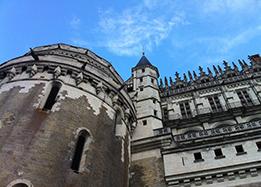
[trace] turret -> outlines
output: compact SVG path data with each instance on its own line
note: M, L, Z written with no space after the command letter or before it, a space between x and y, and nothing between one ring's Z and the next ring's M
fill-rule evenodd
M133 135L133 139L138 139L146 137L153 136L153 129L157 129L162 127L162 116L160 103L159 86L157 80L159 76L158 69L150 63L143 53L141 58L138 63L132 70L133 87L135 92L135 96L134 100L138 116L137 117L137 126L135 130Z

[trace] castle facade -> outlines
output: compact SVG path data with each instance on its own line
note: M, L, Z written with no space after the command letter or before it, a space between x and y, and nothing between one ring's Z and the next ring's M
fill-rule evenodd
M125 82L109 62L87 49L63 44L35 47L24 55L0 64L0 186L15 187L68 187L128 187L160 187L229 186L252 187L261 185L261 58L258 54L249 56L249 62L239 60L240 68L234 63L230 64L224 60L224 68L217 66L205 70L199 66L199 73L189 72L181 76L177 72L174 78L159 79L159 70L143 55L135 67L131 71L133 75Z

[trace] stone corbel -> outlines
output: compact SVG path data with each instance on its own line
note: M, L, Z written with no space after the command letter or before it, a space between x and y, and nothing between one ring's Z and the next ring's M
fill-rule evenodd
M75 82L76 80L76 85L78 85L82 82L84 77L82 72L80 72L76 77Z
M33 77L38 71L38 69L36 65L34 64L31 68L29 74L30 77Z
M12 67L10 71L9 70L7 75L9 80L13 79L16 74L16 68L14 67Z
M60 66L59 66L55 68L54 73L54 78L56 79L60 76L62 71L61 70Z
M102 82L99 82L96 87L96 92L99 97L103 99L105 98L105 91L106 87L104 86Z

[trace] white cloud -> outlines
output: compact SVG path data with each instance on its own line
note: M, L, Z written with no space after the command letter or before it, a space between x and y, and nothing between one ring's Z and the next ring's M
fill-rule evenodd
M118 55L139 55L144 47L146 51L151 51L154 47L159 45L163 40L167 38L173 29L176 25L185 23L184 19L184 15L179 13L174 14L166 11L162 14L158 15L156 11L158 7L155 5L159 5L160 1L156 0L145 0L142 4L137 6L126 9L119 13L114 13L113 10L108 10L102 13L101 14L101 18L99 23L99 27L103 34L104 39L103 44L109 50L114 53ZM160 4L161 8L164 4Z
M76 30L79 29L81 22L81 20L77 17L73 17L71 21L70 20L70 24L71 28Z
M250 11L251 9L255 9L261 6L261 1L259 0L204 0L200 1L202 2L203 11L207 13L226 12L231 12L243 10L244 11Z

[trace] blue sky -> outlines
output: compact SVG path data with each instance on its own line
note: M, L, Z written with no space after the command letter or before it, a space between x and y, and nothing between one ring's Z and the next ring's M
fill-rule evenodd
M128 1L116 0L112 1L102 0L97 1L81 0L74 1L64 0L46 0L42 1L28 0L0 0L0 63L25 53L31 47L56 43L66 43L87 48L111 62L125 80L131 75L130 70L140 59L143 48L148 59L159 68L161 76L174 76L176 71L183 73L189 70L198 70L198 66L202 65L205 70L209 66L220 64L224 60L237 62L237 59L247 59L247 55L261 53L261 0L132 0Z

